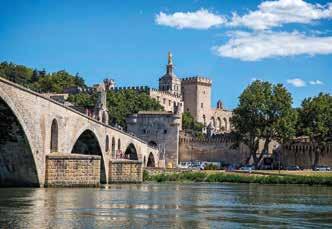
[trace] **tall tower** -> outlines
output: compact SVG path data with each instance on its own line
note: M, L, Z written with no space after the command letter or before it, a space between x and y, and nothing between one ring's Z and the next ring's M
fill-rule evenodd
M200 122L207 126L209 122L211 114L210 115L211 109L211 88L212 82L210 79L203 77L191 77L182 79L181 83L182 87L182 92L184 104L184 112L190 112L193 117L194 117L196 121Z
M165 75L160 78L159 81L159 90L162 91L166 91L172 94L180 96L181 94L181 80L177 78L173 71L174 69L172 56L171 52L168 52L168 63L166 66L166 71Z

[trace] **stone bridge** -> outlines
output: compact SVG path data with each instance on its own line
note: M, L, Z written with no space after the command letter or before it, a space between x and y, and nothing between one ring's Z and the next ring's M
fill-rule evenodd
M143 162L145 166L153 166L158 165L159 159L159 153L157 149L150 146L142 140L130 134L96 120L65 105L0 77L0 186L9 185L30 185L43 186L45 179L45 167L46 155L56 152L84 154L91 154L101 156L101 183L107 183L108 179L109 161L116 158L118 154L125 154L132 160L139 160Z

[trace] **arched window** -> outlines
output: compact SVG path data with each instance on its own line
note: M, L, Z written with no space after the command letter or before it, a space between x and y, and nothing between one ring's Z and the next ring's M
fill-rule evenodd
M216 122L214 117L212 117L211 120L213 128L216 128Z
M220 117L218 117L217 120L217 129L220 130L222 129L222 126Z
M204 127L206 124L206 117L207 116L203 115L203 121Z
M222 119L224 120L224 126L226 132L228 129L228 122L226 118Z
M115 139L113 136L112 141L112 158L115 158L115 148L116 146Z
M52 122L51 129L51 137L50 150L51 154L53 152L57 152L58 150L58 124L56 119L55 118Z
M106 135L105 146L105 152L108 152L109 150L109 137L110 136Z
M118 139L118 150L121 150L121 141L122 140Z

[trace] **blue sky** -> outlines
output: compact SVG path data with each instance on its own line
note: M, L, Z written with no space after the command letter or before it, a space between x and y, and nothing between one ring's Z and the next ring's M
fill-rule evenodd
M50 71L65 69L73 74L79 72L89 84L100 82L105 77L114 78L118 86L134 86L145 85L157 87L158 79L164 73L169 49L173 54L176 74L180 77L202 75L213 79L213 105L220 97L228 109L236 107L240 93L253 79L260 79L283 84L290 90L294 99L294 106L298 106L304 97L317 95L320 91L331 93L332 61L332 4L327 1L282 0L276 1L204 1L94 1L12 1L1 1L0 28L0 61L8 61Z

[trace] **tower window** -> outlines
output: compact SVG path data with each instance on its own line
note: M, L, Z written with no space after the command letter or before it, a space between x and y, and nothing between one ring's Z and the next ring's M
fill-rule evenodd
M201 108L203 108L203 103L201 103Z
M167 103L166 102L166 99L164 97L163 99L163 104Z
M169 106L171 106L171 100L169 100Z
M164 134L167 134L167 129L164 129Z

